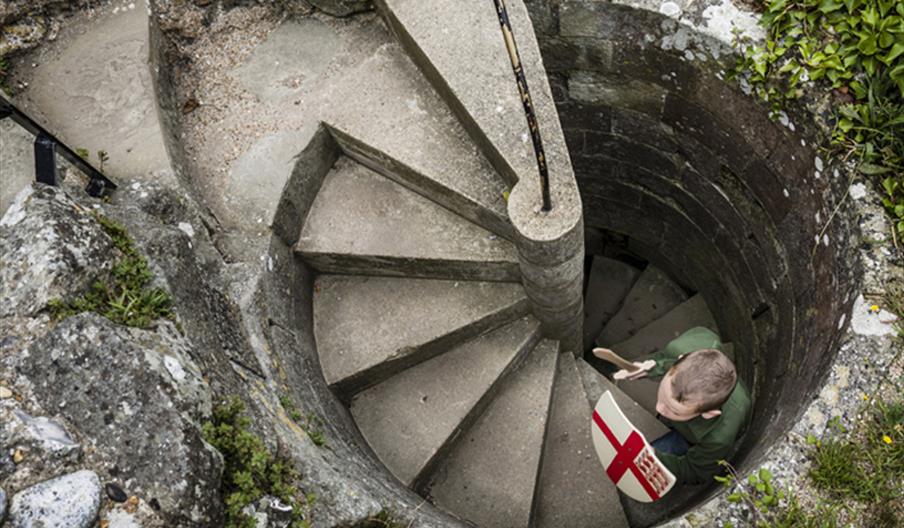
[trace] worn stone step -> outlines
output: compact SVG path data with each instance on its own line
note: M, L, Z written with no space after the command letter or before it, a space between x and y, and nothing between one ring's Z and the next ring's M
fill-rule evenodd
M430 471L431 462L442 458L457 435L479 417L497 391L503 379L513 370L540 339L539 324L532 316L527 316L455 347L451 350L402 372L385 381L358 394L351 402L351 412L361 433L386 467L406 486L416 487L418 477Z
M543 340L530 353L522 367L509 378L496 397L472 428L462 434L450 454L433 474L425 491L441 507L479 526L488 527L525 527L529 525L559 351L557 342Z
M591 264L587 289L584 296L584 327L583 345L585 350L592 346L595 338L599 335L605 325L618 311L631 288L641 271L626 263L597 255L595 255Z
M296 250L320 272L479 280L519 281L520 277L517 253L512 243L474 224L416 193L348 158L340 158L325 179L302 228Z
M718 328L708 307L702 295L697 294L673 309L663 316L639 329L635 335L625 341L612 345L612 349L624 358L634 360L663 348L670 342L689 329L701 326L718 333Z
M513 229L508 217L504 193L511 187L497 172L478 148L447 105L398 44L387 44L378 48L371 57L351 69L333 84L330 101L321 117L345 152L360 162L504 238L512 239Z
M663 272L650 264L641 274L626 297L621 309L605 326L595 341L597 345L605 347L624 341L634 335L639 329L664 315L687 299L687 295L680 286L673 281Z
M577 363L583 384L590 406L594 408L601 395L607 390L611 391L615 400L625 415L646 438L649 443L668 432L668 428L656 418L655 410L650 412L638 403L629 395L585 361L578 359Z
M526 315L529 309L524 290L520 285L507 283L417 279L357 276L321 275L315 282L313 300L314 331L322 370L327 383L344 398L387 379L394 374L447 350L454 345Z
M593 528L603 525L613 528L628 527L616 487L609 480L594 450L591 437L591 417L592 413L574 357L570 354L564 354L559 360L558 370L546 439L533 525L537 528Z
M376 5L414 61L450 106L498 171L512 183L522 178L536 177L536 162L524 113L496 12L491 2L475 2L463 10L461 0L431 0L429 9L425 9L423 0L377 0ZM526 79L531 91L533 106L543 133L542 138L552 177L572 172L557 113L529 15L523 2L509 2L507 9Z

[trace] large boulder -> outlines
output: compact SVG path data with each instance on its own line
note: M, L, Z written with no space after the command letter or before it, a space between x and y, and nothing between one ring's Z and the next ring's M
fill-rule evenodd
M65 194L62 189L35 183L21 191L0 221L0 253L4 262L0 269L0 317L19 316L31 316L45 308L50 300L57 298L68 300L97 280L109 274L115 250L112 241L97 221Z
M87 528L94 526L101 503L101 487L99 477L92 471L83 470L39 483L16 494L11 502L9 524L10 528L33 528L52 527Z
M161 325L169 330L155 332L119 326L98 315L86 313L68 318L29 346L16 366L18 373L27 379L36 399L47 413L61 416L76 429L84 444L87 464L105 469L111 478L127 484L128 492L151 504L159 505L161 514L173 525L216 526L223 516L219 493L223 461L218 453L203 441L198 420L210 412L210 393L200 371L188 355L188 345L172 324Z

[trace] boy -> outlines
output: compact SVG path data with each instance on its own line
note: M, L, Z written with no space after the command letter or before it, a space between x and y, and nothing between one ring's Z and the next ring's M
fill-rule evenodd
M720 351L722 344L718 336L707 328L697 327L687 331L660 350L635 363L640 369L631 372L624 370L617 371L613 377L619 379L662 378L658 388L656 409L661 420L673 430L652 442L657 456L677 478L678 483L698 484L712 482L712 477L721 471L717 461L729 458L736 440L747 420L751 404L748 392L742 381L738 379L734 363Z

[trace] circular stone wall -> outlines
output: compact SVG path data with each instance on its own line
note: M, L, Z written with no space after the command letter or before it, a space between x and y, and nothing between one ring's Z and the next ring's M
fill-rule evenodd
M696 32L666 16L628 6L588 0L560 1L528 1L580 188L586 227L611 230L629 237L629 249L663 268L684 285L703 294L726 340L736 343L739 370L755 397L754 414L735 461L742 469L784 434L822 386L830 367L859 285L855 244L858 239L845 196L850 177L821 159L813 147L814 128L797 125L784 113L773 122L765 108L724 77L734 61L724 43Z

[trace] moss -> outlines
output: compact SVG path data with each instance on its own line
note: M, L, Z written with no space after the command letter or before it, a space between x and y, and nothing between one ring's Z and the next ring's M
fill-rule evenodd
M95 282L83 296L69 302L58 299L50 300L48 307L54 319L59 320L83 312L95 312L115 322L128 326L147 328L154 320L162 318L173 318L172 301L168 293L161 289L147 287L152 278L146 259L138 251L124 226L98 213L94 213L95 218L112 240L120 255L113 267L110 280Z
M250 419L244 415L244 405L238 398L234 397L215 407L211 421L203 424L203 434L206 441L222 453L224 460L224 471L221 491L226 509L226 528L253 528L257 525L252 518L242 513L243 509L266 495L274 496L292 507L293 513L291 528L309 528L309 511L317 497L312 494L304 495L295 484L298 476L288 460L273 455L260 438L249 431Z
M316 414L310 413L304 416L291 399L285 395L280 395L279 400L281 405L292 420L303 429L316 446L321 447L328 447L326 437L320 427L323 423Z
M378 513L357 524L354 528L407 528L395 515L391 510L384 508Z

